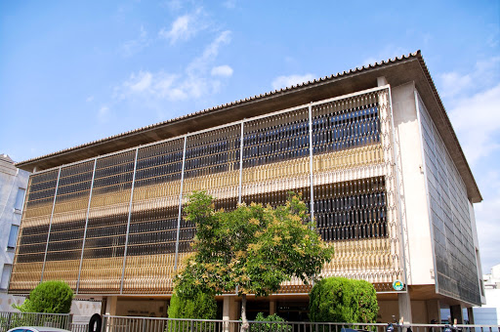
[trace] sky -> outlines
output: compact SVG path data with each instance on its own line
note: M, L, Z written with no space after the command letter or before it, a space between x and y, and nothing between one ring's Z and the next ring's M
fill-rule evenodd
M500 264L500 0L454 1L259 1L228 0L218 1L139 1L135 0L81 1L11 1L0 1L0 153L6 153L16 161L26 160L180 116L306 81L421 50L485 201L475 205L483 272L488 273L493 265Z

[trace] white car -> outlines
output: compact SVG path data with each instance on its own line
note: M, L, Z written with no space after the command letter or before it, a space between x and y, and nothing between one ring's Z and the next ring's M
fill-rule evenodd
M71 331L63 329L55 328L51 327L31 326L29 327L17 327L9 330L6 332L71 332Z

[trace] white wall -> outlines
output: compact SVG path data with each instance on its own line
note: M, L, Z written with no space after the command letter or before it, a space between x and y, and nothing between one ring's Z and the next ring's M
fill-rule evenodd
M22 210L15 210L16 199L18 194L19 188L27 188L29 173L18 169L13 165L13 161L7 156L0 154L0 292L6 292L10 278L10 273L14 258L15 249L8 247L8 243L12 225L20 226Z
M396 138L399 150L398 163L402 170L402 189L404 212L403 216L406 220L408 233L408 251L409 255L407 268L409 273L409 285L434 284L433 272L434 266L430 225L427 200L422 153L421 136L415 100L415 90L413 82L404 85L392 88L392 97Z

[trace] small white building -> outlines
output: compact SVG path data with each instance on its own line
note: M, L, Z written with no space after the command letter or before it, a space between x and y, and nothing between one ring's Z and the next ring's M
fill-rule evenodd
M490 273L483 276L483 280L485 293L486 303L480 308L474 308L474 314L475 324L488 325L500 325L500 310L499 312L500 304L500 264L493 266Z
M15 251L24 203L25 194L28 182L29 172L19 169L14 166L14 162L7 154L0 154L0 310L11 310L11 304L22 302L22 298L10 296L6 294L8 288L13 265Z

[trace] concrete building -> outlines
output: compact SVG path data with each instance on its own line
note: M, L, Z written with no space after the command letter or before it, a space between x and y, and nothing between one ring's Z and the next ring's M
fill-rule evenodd
M14 166L14 162L8 155L0 154L0 310L9 309L11 304L22 302L22 298L7 295L7 292L13 266L15 250L17 242L22 213L29 174L27 171L21 170Z
M29 176L29 172L19 169L14 166L14 162L8 155L0 154L0 247L0 270L1 274L0 287L0 292L6 292L8 287L13 265L15 249L17 244L18 233L20 225L26 190Z
M408 322L425 323L440 319L440 307L450 307L454 317L461 321L462 309L481 304L480 267L473 203L480 202L482 198L420 51L409 55L212 108L19 163L18 167L33 172L28 187L28 196L10 288L12 294L25 294L42 280L63 279L83 298L104 299L103 307L109 314L161 316L166 314L173 278L188 253L194 233L193 225L182 218L182 205L193 190L205 190L216 198L216 206L231 210L239 201L281 204L290 190L302 192L322 238L335 248L335 258L324 266L322 276L341 276L368 280L376 287L380 307L379 320L386 323L394 314ZM266 299L249 299L249 317L259 311L280 314L289 320L306 319L309 287L294 280L284 284L278 293ZM224 318L238 319L239 298L228 293L219 297Z

